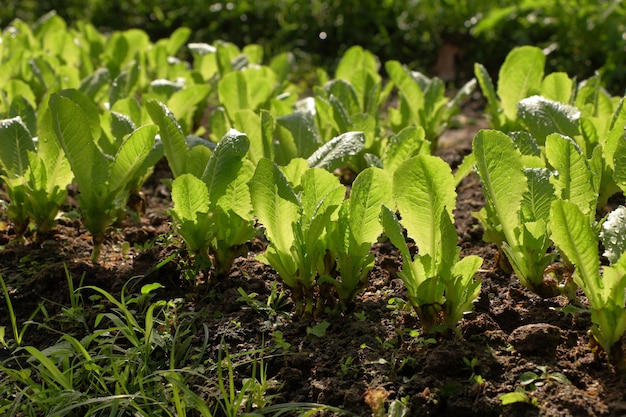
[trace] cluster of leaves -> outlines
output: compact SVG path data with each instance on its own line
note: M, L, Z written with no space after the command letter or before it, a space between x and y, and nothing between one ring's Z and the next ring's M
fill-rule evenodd
M297 313L306 316L347 309L367 281L374 264L370 248L384 230L406 261L400 275L408 288L410 301L428 332L455 326L479 295L481 282L473 277L483 261L475 256L460 259L453 217L458 181L444 161L430 155L448 121L458 111L460 100L474 90L475 81L468 82L452 100L445 96L444 83L389 60L384 66L391 80L384 85L377 56L357 46L345 52L332 78L321 69L311 97L301 98L301 89L288 78L294 64L292 54L279 54L266 62L259 44L240 48L226 42L188 44L191 64L174 57L191 35L185 28L153 45L142 31L115 32L107 38L85 23L71 32L58 16L47 16L33 29L18 21L3 33L1 56L4 69L0 132L7 139L1 160L4 180L9 196L8 213L21 236L32 218L39 234L49 230L65 195L65 185L75 180L83 223L93 236L92 260L96 263L109 226L122 217L131 196L136 195L158 159L165 155L172 172L172 219L198 271L217 279L226 277L236 256L247 251L246 243L261 231L270 243L259 259L272 266L291 289ZM621 222L612 217L603 220L611 196L626 189L626 145L623 129L626 119L623 101L604 92L598 76L577 83L564 73L544 74L545 56L537 47L513 49L500 69L497 89L483 65L475 65L475 74L488 102L487 110L493 129L479 132L465 166L475 165L488 203L476 216L485 228L485 239L498 245L524 286L546 298L565 293L575 302L577 286L589 295L596 339L608 353L622 331L624 319ZM582 234L606 228L602 244L613 257L603 273L613 283L607 293L598 290L604 283L582 264L590 250L559 234L559 225L583 215ZM550 266L560 256L574 273L564 277L549 275ZM348 195L333 169L350 169L356 174ZM403 226L418 248L412 253L401 230ZM70 35L77 41L65 49Z
M485 228L484 239L499 246L523 285L546 299L563 293L579 306L576 289L581 288L587 297L592 317L594 338L620 368L624 367L622 354L616 344L626 328L626 313L624 297L626 270L623 263L625 247L621 237L626 231L623 208L607 204L610 198L625 191L626 148L624 99L610 96L601 86L597 76L577 83L563 73L551 73L544 77L545 56L539 48L521 47L511 51L500 70L497 91L482 65L476 64L476 74L488 102L487 110L493 129L479 132L474 139L472 157L482 184L487 204L476 216ZM566 264L565 273L555 273L553 266L558 259ZM600 269L603 246L609 263Z
M9 139L2 169L9 194L8 211L17 231L22 235L33 217L36 233L48 232L65 196L66 186L73 181L77 186L81 220L93 238L92 262L97 262L107 229L131 209L141 213L141 207L131 205L156 162L164 155L172 172L172 218L194 267L186 276L204 273L211 281L226 277L236 256L247 253L247 243L259 232L255 220L271 244L260 258L275 269L291 290L298 314L313 315L351 308L355 295L366 286L375 261L369 249L383 231L379 218L382 206L397 207L391 193L392 175L410 157L430 154L450 118L459 111L460 100L472 92L475 82L468 83L453 100L447 99L443 82L408 69L395 60L384 65L394 76L384 85L377 56L357 46L344 53L332 79L323 69L316 72L321 83L312 87L313 97L301 98L301 90L288 79L294 64L292 54L279 54L264 64L262 47L250 44L241 50L228 42L190 43L191 64L173 57L191 35L184 29L153 45L142 31L131 30L103 36L87 23L70 30L60 17L48 14L33 29L18 20L3 33L4 92L1 113L7 117L0 132ZM427 274L445 274L449 315L443 324L453 328L468 304L452 301L452 287L472 285L469 306L475 298L476 288L470 275L459 281L449 264L433 267ZM350 199L333 170L346 167L359 175L351 182ZM388 103L395 89L400 98L397 108ZM46 167L48 176L31 173L39 165ZM44 215L38 213L32 201L46 208ZM35 76L18 64L27 61ZM446 246L456 237L445 233ZM426 321L424 327L431 329L437 320ZM20 49L19 60L9 51ZM443 305L442 293L434 297Z

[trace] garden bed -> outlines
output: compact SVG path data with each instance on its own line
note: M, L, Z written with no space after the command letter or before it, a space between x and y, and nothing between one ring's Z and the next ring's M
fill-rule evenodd
M0 234L0 272L10 289L11 299L19 324L29 319L39 305L43 306L25 332L23 344L45 349L56 344L63 332L79 339L94 328L96 315L112 307L89 290L81 290L81 309L72 309L66 267L76 286L98 286L118 298L126 282L133 293L153 281L163 285L153 299L178 300L178 312L192 315L196 336L189 352L199 352L204 340L208 341L202 362L215 363L226 351L234 358L245 358L260 349L267 377L280 385L270 389L272 403L316 403L335 407L357 416L371 415L375 398L385 398L385 409L394 399L404 403L409 416L622 416L626 411L623 381L589 345L590 314L567 314L560 309L568 304L566 297L543 300L526 290L515 278L496 267L496 246L483 242L480 223L470 215L484 205L480 183L474 173L460 183L455 217L462 257L475 253L485 260L477 276L482 279L481 294L473 312L460 323L460 337L450 334L436 336L420 333L420 323L407 302L406 290L397 273L402 264L398 250L385 240L373 245L372 251L377 260L367 288L357 296L355 309L336 316L325 316L315 320L295 318L288 290L270 267L255 260L255 255L263 250L265 242L257 238L248 244L248 255L237 259L228 277L210 288L185 281L181 272L183 242L173 233L168 212L172 200L161 180L171 176L163 159L144 188L148 211L139 219L127 219L106 237L99 265L90 263L90 238L78 219L62 218L50 238L41 244L17 242L9 224ZM479 112L467 109L455 119L457 127L444 132L437 153L455 168L470 151L474 133L488 125ZM251 375L250 363L234 368L238 383ZM214 394L210 385L194 387L207 398ZM0 317L9 317L5 303L0 303ZM507 397L513 404L503 406L502 395L519 391ZM2 349L0 359L6 360L12 352ZM336 411L326 410L318 415L334 415ZM276 298L284 290L284 299Z

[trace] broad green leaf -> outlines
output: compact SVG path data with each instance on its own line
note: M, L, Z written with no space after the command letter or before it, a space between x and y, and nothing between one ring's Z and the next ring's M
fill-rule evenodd
M191 125L193 112L199 103L206 99L212 88L208 85L200 84L196 84L180 90L171 95L167 103L167 106L173 114L177 115L178 120L185 120L187 125L186 128L190 131L193 126Z
M305 241L304 251L311 255L318 243L319 238L329 223L331 216L341 204L344 199L345 193L345 188L333 174L320 168L310 168L302 176L302 185L303 191L301 197L302 212L300 225Z
M300 157L307 158L321 145L322 141L315 122L314 108L306 108L300 107L300 109L288 115L279 117L276 120L277 124L287 130L290 134L289 142L294 146L296 152L294 157ZM282 147L286 139L281 140Z
M172 181L172 190L173 212L180 222L197 220L198 213L207 213L209 209L209 193L205 183L191 174L183 174Z
M301 158L294 158L285 166L280 168L283 174L286 178L289 183L296 194L299 194L302 188L301 184L302 176L309 168L308 164L306 160Z
M556 196L561 199L571 201L577 205L586 215L594 216L598 197L593 185L593 176L586 158L581 153L578 147L572 139L558 134L552 134L547 137L545 149L547 160L554 170L551 180L555 188Z
M513 141L516 147L520 152L524 156L528 156L541 157L542 150L537 141L533 135L526 131L517 131L508 133L508 135Z
M395 135L391 137L387 145L383 150L382 161L384 169L390 172L394 172L400 164L411 157L422 154L430 154L430 142L425 139L425 130L420 126L410 126L403 129Z
M363 112L357 93L352 85L347 81L339 79L335 79L326 84L324 88L327 92L328 96L332 103L332 97L336 98L341 103L343 111L345 111L346 115L343 119L347 120L352 116Z
M113 111L109 113L110 117L110 128L111 132L116 139L121 141L125 136L130 134L136 129L136 125L135 125L130 117L126 115Z
M59 96L70 98L74 103L78 104L84 114L87 118L88 123L91 129L91 134L94 139L98 140L101 136L100 119L100 112L97 105L88 97L80 91L73 89L59 91Z
M342 160L350 156L356 155L364 149L365 137L362 132L346 132L330 140L315 151L307 160L310 167L315 167L329 169L337 162Z
M172 183L172 195L173 207L171 211L172 215L178 224L178 232L183 238L188 249L193 253L200 253L204 256L210 244L210 240L214 232L214 220L211 218L213 213L209 213L209 198L208 191L204 182L192 174L186 173L174 179Z
M524 193L528 190L520 153L515 147L510 137L501 132L493 130L481 130L475 137L473 143L473 153L475 154L477 171L480 178L487 204L496 216L502 226L502 230L505 236L505 240L513 244L516 240L514 232L519 223L518 212L520 208Z
M390 173L374 167L366 169L359 174L353 183L349 200L349 212L350 244L348 254L356 256L367 256L372 244L382 232L382 226L379 221L382 205L393 206L393 202L391 190L393 182Z
M278 83L281 84L285 83L289 78L293 70L295 63L295 55L291 52L284 52L276 55L272 57L269 65L272 70L276 74Z
M152 119L159 127L159 134L164 147L164 152L170 167L175 178L187 172L187 159L188 149L182 129L169 109L162 103L156 100L150 100L146 103L146 107Z
M171 56L175 56L182 46L186 43L190 36L192 32L190 28L184 27L178 27L167 39L167 53Z
M158 130L157 125L148 125L140 127L136 130L124 141L119 150L111 167L111 174L109 182L109 192L115 192L115 190L121 190L127 186L139 172L142 167L144 162L150 153L154 146L154 140Z
M499 72L497 92L500 99L502 109L507 119L511 120L515 120L517 115L517 106L520 101L525 98L539 93L541 89L541 83L544 75L545 57L541 49L530 46L522 46L514 49L508 54Z
M344 53L339 63L335 72L335 77L350 82L356 92L359 99L360 107L363 111L366 109L369 99L366 95L371 91L375 84L381 81L380 75L378 74L380 63L375 55L359 46L353 46Z
M419 118L418 110L424 107L424 95L419 85L414 79L409 71L396 61L389 61L384 64L391 80L397 87L401 96L405 102L409 111L409 112L402 115L404 121L420 119ZM407 126L403 125L400 127L403 128Z
M109 92L109 102L112 107L119 100L128 98L137 86L139 81L141 65L136 59L128 68L128 69L121 72L116 76L111 84Z
M574 83L572 79L564 72L555 72L549 74L543 79L541 89L541 95L547 99L550 100L565 104L570 104Z
M95 102L98 94L104 87L109 85L110 81L110 74L108 69L104 68L101 68L96 71L87 77L82 80L78 89L80 91L88 97Z
M255 163L262 158L272 159L273 143L267 138L272 139L273 127L273 120L269 112L263 110L260 115L249 109L236 111L233 126L238 130L245 133L248 137L250 141L250 146L248 154L251 161ZM269 131L263 129L270 129Z
M527 179L528 189L524 194L521 204L521 211L520 213L522 222L532 222L542 220L547 223L549 220L549 215L551 202L555 199L554 188L550 182L550 173L548 169L534 168L528 168L524 170Z
M96 195L102 193L109 176L109 165L107 159L100 152L96 146L90 133L91 129L87 117L79 105L70 99L56 94L51 95L49 107L52 118L53 131L70 164L81 193L89 200Z
M28 169L28 151L35 152L35 148L31 134L19 116L10 119L0 120L0 162L4 171L10 178L23 177Z
M233 129L218 143L201 177L206 184L209 191L210 200L212 204L216 204L225 194L230 183L236 179L239 170L242 165L242 161L249 149L249 141L246 135Z
M395 171L393 181L393 196L402 217L402 223L407 230L408 236L414 239L421 255L428 255L432 257L434 266L441 260L436 258L441 255L438 250L441 246L441 217L444 212L451 217L456 204L456 195L453 175L448 164L440 158L428 155L420 155L406 161Z
M296 196L284 176L272 161L265 159L261 159L249 184L254 211L259 221L265 228L265 233L269 241L284 253L289 253L294 239L292 226L299 218L300 205Z
M27 99L22 96L18 96L12 100L11 104L8 110L7 118L13 118L19 116L26 127L31 134L36 134L38 131L37 125L38 121L37 117L45 112L44 104L36 110Z
M243 109L259 110L262 105L268 101L274 90L276 78L271 69L264 67L249 67L242 71L236 71L223 75L218 84L218 91L219 101L223 104L232 120L236 111Z
M577 205L569 201L556 199L552 204L550 214L552 238L555 244L559 249L576 268L574 279L583 290L589 299L591 306L598 308L604 304L604 300L600 295L602 291L602 284L599 271L600 266L597 245L597 239L590 224L588 216L582 212Z
M573 137L579 134L579 127L580 111L574 107L544 98L540 96L531 96L520 101L518 105L518 113L519 117L534 137L542 144L548 135L554 133L559 133L568 136Z
M307 229L314 218L320 213L327 209L328 205L332 205L336 208L340 205L344 198L345 192L345 188L333 174L320 168L310 168L303 173L301 180L303 193L300 198L300 203L302 207L302 228Z
M137 29L131 29L121 32L113 32L106 43L103 56L107 67L111 73L112 77L116 77L121 71L125 64L131 61L137 54L150 49L151 45L150 39L144 31Z
M254 173L255 165L247 159L243 159L241 167L237 170L237 177L229 183L225 192L216 203L225 211L231 210L244 220L251 220L253 208L248 184Z

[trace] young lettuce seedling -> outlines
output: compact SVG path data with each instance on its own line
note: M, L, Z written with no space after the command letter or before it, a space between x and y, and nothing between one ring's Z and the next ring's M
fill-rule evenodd
M38 237L44 236L55 226L55 218L58 213L60 205L64 203L67 192L66 188L72 180L73 176L67 160L55 140L50 140L49 130L49 117L43 120L40 130L40 139L36 141L20 117L16 117L0 121L0 165L4 173L2 177L6 185L10 201L8 208L9 219L13 222L18 238L22 237L28 226L31 219L34 220L36 230Z
M383 231L379 219L382 205L393 206L393 202L391 193L392 183L391 174L379 168L371 167L359 173L352 185L349 199L345 200L341 206L337 221L330 222L327 228L328 249L330 248L327 259L336 269L341 278L334 277L333 271L329 271L319 279L320 283L330 281L336 289L341 307L348 308L356 293L366 285L370 272L374 265L374 258L370 251L372 244Z
M594 337L621 373L626 371L626 365L619 341L626 330L626 310L625 305L626 277L626 252L623 237L626 233L626 210L622 205L609 215L602 227L603 243L606 249L606 255L610 262L610 266L601 266L598 250L598 237L590 218L572 201L555 200L551 205L550 215L552 234L552 238L564 257L575 266L573 279L583 290L589 301L593 326L591 330Z
M524 98L540 93L544 75L545 57L541 49L530 46L523 46L514 49L509 53L499 71L497 92L486 69L479 63L475 64L475 74L484 95L487 99L486 113L490 116L490 123L492 128L506 132L519 130L520 126L518 118L518 103Z
M265 229L265 234L270 243L265 252L259 259L273 268L291 289L297 315L311 316L314 312L314 288L317 282L318 271L324 270L324 259L326 251L323 236L332 216L344 199L345 189L334 175L320 168L308 168L301 176L300 186L302 191L299 197L278 167L268 159L260 159L249 185L255 214Z
M437 77L429 78L422 73L411 71L396 61L387 61L385 67L391 80L398 89L400 100L398 108L389 108L389 116L392 128L395 132L412 125L423 126L427 138L431 143L431 153L437 148L438 138L445 129L451 117L459 112L459 104L462 99L472 94L476 86L476 80L472 79L459 89L455 97L451 100L445 96L445 86L443 81Z
M409 300L417 313L425 331L432 332L444 328L455 329L463 314L472 310L472 305L479 295L482 280L473 278L483 260L474 254L459 260L460 249L457 245L457 235L453 221L453 211L456 205L455 181L450 168L441 158L427 155L420 155L406 161L396 170L393 180L393 195L408 236L415 241L419 252L413 257L402 233L401 225L391 208L383 207L381 218L384 229L391 242L399 249L404 259L404 265L399 274L407 288Z
M177 224L177 231L184 239L188 249L193 255L196 266L211 265L217 278L223 277L227 275L236 257L246 248L245 243L257 234L252 219L252 205L247 184L254 170L252 162L246 159L249 143L247 136L232 129L218 144L200 178L190 173L181 174L172 182L172 197L174 206L171 212Z
M80 207L85 228L92 234L93 239L92 262L97 263L107 228L117 216L118 211L126 206L129 193L128 187L137 175L143 175L143 162L149 155L155 144L155 137L159 128L154 125L147 125L138 128L127 137L112 160L104 154L96 144L93 132L99 132L99 120L86 113L80 105L82 94L75 90L66 90L51 95L49 105L51 120L51 128L58 143L63 150L69 162L80 193L77 197Z
M569 283L561 284L555 281L544 279L544 272L556 255L547 253L551 243L549 236L549 212L551 202L556 198L554 182L560 193L565 189L570 190L570 185L566 178L571 172L566 170L559 172L559 177L555 179L550 177L549 171L541 168L524 168L522 156L509 136L499 131L491 130L482 130L474 137L473 146L477 170L486 200L486 206L475 215L481 222L485 230L484 240L496 243L507 258L521 283L528 289L545 298L549 298L564 293L575 300L575 288Z

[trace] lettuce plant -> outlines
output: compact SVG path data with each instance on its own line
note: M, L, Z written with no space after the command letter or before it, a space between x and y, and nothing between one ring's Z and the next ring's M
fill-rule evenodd
M219 278L228 274L235 258L246 248L245 243L257 234L252 219L252 205L249 191L246 184L250 179L254 170L253 164L245 158L249 145L248 138L243 134L233 130L220 141L210 158L201 176L197 177L190 173L185 173L176 177L172 184L172 192L173 208L171 212L177 226L177 231L183 238L188 249L194 257L194 263L199 267L211 264L215 277Z
M338 219L328 224L326 237L328 241L327 261L332 267L329 275L325 275L320 278L320 282L330 281L335 287L340 304L343 308L347 308L357 292L367 284L370 271L374 266L374 257L370 252L371 247L383 230L379 220L382 205L393 206L391 191L392 185L391 174L379 168L371 167L359 173L352 185L349 198L342 203L338 213Z
M315 288L319 271L324 270L324 260L326 252L323 235L332 215L339 207L344 199L345 189L334 175L320 168L309 168L302 172L298 187L302 192L298 195L275 163L267 159L260 159L249 185L254 212L258 220L263 226L269 245L259 259L274 268L284 282L290 287L298 315L311 316L315 310Z
M483 261L480 257L473 255L459 259L460 249L457 245L457 235L453 221L453 214L456 204L455 182L449 166L440 158L428 155L420 155L407 160L396 170L393 180L393 196L402 220L399 222L394 212L387 207L383 208L381 218L384 229L391 242L400 250L404 260L404 264L399 274L407 288L409 301L417 313L425 331L436 331L446 328L454 329L465 313L472 310L472 305L479 295L482 280L473 278ZM417 247L417 254L413 257L403 235L401 225L405 227L408 237L414 240Z
M9 219L13 222L17 237L21 238L32 220L35 224L35 229L38 237L44 236L54 227L59 208L64 202L67 193L66 188L72 180L73 176L68 162L56 141L50 140L49 131L42 126L39 141L32 137L31 133L20 117L13 118L0 121L0 165L4 173L2 177L6 185L10 201L7 211ZM44 122L45 128L50 126Z
M556 198L555 187L561 196L568 193L573 189L569 180L570 171L564 168L555 180L545 168L524 168L524 161L521 154L510 137L503 132L492 130L482 130L474 137L473 146L476 166L487 204L476 216L481 222L485 230L484 239L497 244L501 251L505 254L518 278L525 287L543 297L549 298L567 292L571 297L576 298L572 293L575 289L569 283L561 284L552 280L544 280L544 271L554 259L554 254L547 253L551 243L549 236L549 212L551 202Z
M542 83L544 75L545 57L541 49L530 46L521 46L513 49L507 56L499 71L497 91L487 71L481 64L475 64L475 74L483 93L487 100L486 112L490 118L491 127L506 132L519 130L520 126L518 119L518 104L522 99L541 93Z
M397 132L406 127L413 125L422 126L426 132L426 137L431 143L431 151L435 150L438 143L437 139L445 129L451 117L458 113L460 100L474 92L476 81L474 78L461 87L454 98L450 99L445 96L445 86L443 81L436 77L430 78L419 72L411 71L396 61L389 61L384 65L391 80L398 90L400 101L397 108L390 107L389 116L392 129Z
M94 132L100 132L99 119L85 112L79 103L81 94L74 89L51 94L49 105L51 120L51 130L54 134L50 140L56 140L68 160L79 189L78 200L84 225L93 237L93 247L91 259L94 263L98 261L101 248L107 228L117 216L118 212L126 206L129 193L128 187L136 176L143 176L145 168L143 163L155 145L155 137L159 128L154 125L147 125L138 128L127 137L113 158L108 157L94 142Z
M626 330L626 310L625 303L626 279L626 250L623 237L626 233L626 208L621 206L611 213L602 226L602 242L606 249L605 253L611 265L601 267L600 257L598 251L598 235L595 227L589 217L573 202L558 199L551 204L550 214L552 238L562 255L575 266L573 278L587 296L593 325L591 330L594 338L621 372L626 371L626 366L619 341Z

